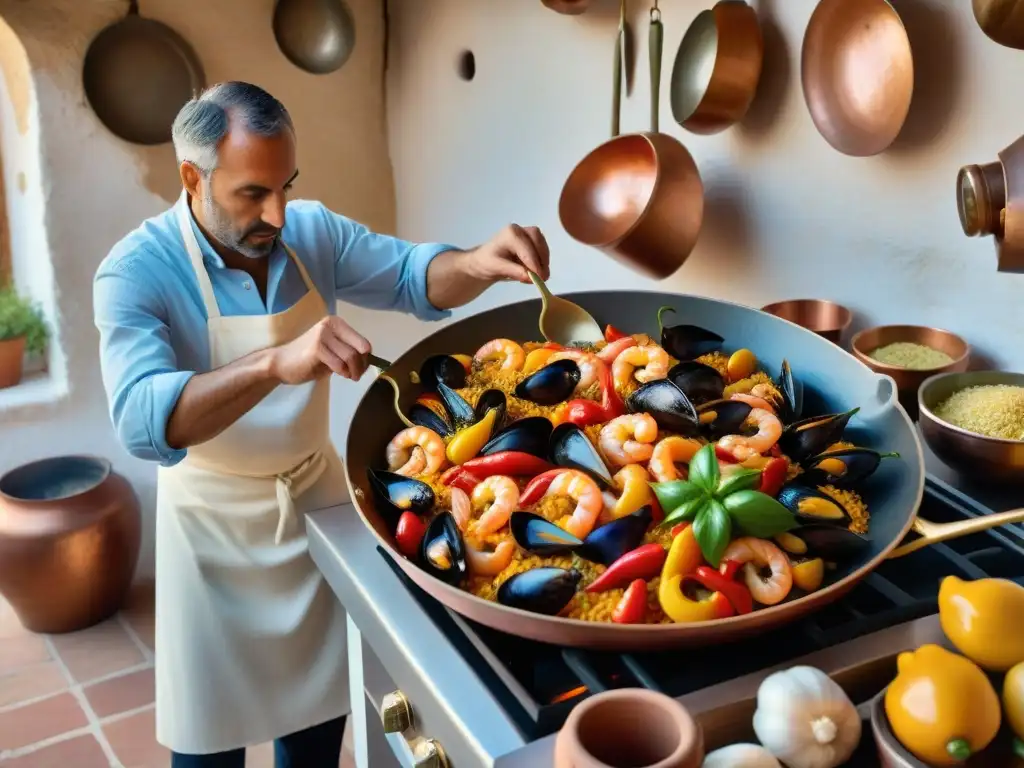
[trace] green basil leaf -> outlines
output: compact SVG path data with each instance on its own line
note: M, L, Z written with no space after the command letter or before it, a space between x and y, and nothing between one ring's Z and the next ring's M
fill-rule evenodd
M664 482L649 483L662 509L668 515L681 506L696 499L705 499L707 494L699 487L687 481L681 480Z
M741 468L726 476L723 476L714 495L719 501L723 501L728 496L740 490L756 489L760 485L761 469Z
M708 444L699 450L690 461L689 468L688 482L696 485L708 493L713 493L718 487L720 476L720 469L713 444Z
M741 490L730 495L721 502L737 526L746 534L760 538L768 538L796 527L797 523L793 514L773 497L753 490Z
M662 526L670 526L682 522L694 520L707 505L710 500L707 496L702 495L679 506L666 515L665 519L661 523Z
M712 499L696 518L693 524L694 535L704 557L716 569L719 565L723 554L730 542L732 534L732 524L730 515L721 502Z

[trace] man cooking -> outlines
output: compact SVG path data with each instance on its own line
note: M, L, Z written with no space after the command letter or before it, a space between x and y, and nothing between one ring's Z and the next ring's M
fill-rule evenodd
M371 344L335 312L336 301L408 313L427 321L441 319L500 280L528 281L527 269L548 277L548 247L538 228L509 225L485 245L466 251L440 244L415 244L375 233L314 201L286 201L297 176L295 127L283 105L256 85L231 81L213 86L181 108L172 128L183 193L175 207L147 221L116 244L96 273L93 296L103 376L117 437L131 455L159 464L156 527L156 712L158 741L173 751L172 768L236 768L244 765L244 748L274 739L277 768L337 768L348 702L344 613L308 555L303 512L348 501L342 466L328 436L330 376L358 380L367 368Z

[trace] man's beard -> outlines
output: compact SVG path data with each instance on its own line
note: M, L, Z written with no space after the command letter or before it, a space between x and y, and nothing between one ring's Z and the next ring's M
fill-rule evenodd
M224 246L248 258L259 259L268 257L276 245L280 230L260 222L240 231L235 229L227 213L209 195L203 198L203 209L206 228L209 234ZM250 235L263 235L274 234L273 238L257 242L246 241Z

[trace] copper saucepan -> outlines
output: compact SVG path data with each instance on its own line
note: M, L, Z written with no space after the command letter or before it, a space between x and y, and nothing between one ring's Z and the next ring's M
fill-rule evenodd
M620 6L620 27L616 45L613 90L613 138L592 151L573 170L564 185L559 202L559 214L562 225L571 237L584 244L592 246L646 275L658 279L664 279L676 271L688 257L696 242L703 218L703 187L698 169L689 151L675 138L658 131L659 94L663 32L657 2L651 11L650 52L652 91L650 132L619 135L619 114L621 102L622 40L625 34L625 4L622 0Z

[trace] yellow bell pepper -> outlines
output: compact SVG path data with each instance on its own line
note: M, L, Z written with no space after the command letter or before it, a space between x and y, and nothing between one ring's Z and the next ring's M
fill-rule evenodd
M1014 752L1020 758L1024 759L1024 662L1016 665L1007 672L1003 685L1002 695L1003 711L1008 724L1015 735L1014 744Z
M498 413L497 409L491 409L476 423L459 431L447 445L446 454L448 461L456 465L460 465L475 457L489 440Z
M704 562L702 553L694 535L693 526L688 526L674 538L662 571L658 592L659 602L666 615L676 623L687 623L714 620L732 615L735 611L727 598L721 592L714 592L706 599L692 599L683 592L684 581Z
M926 644L916 650L902 653L897 657L898 674L886 690L884 702L886 714L893 733L906 749L931 766L951 766L960 764L989 745L998 733L1001 721L999 698L985 673L972 661L935 644Z
M1024 632L1021 628L1021 620L1024 615L1024 587L1006 579L992 578L965 581L954 576L947 576L941 583L938 598L940 621L944 633L959 651L985 669L1002 672L1024 661Z
M814 592L821 586L824 576L824 562L820 557L792 563L792 577L794 585L806 592Z
M468 355L464 354L454 354L450 356L455 359L461 363L468 374L471 370L472 366L472 357Z
M526 356L522 371L527 374L535 372L545 365L556 350L544 348L539 348L532 351Z
M643 466L636 464L629 464L622 468L613 478L616 484L621 490L621 494L618 498L612 510L612 518L617 519L629 515L647 505L652 503L654 496L649 484L650 477L647 471Z

